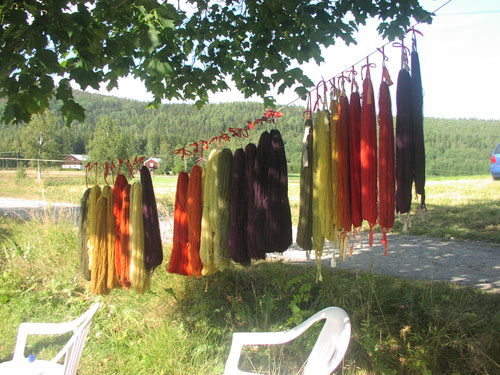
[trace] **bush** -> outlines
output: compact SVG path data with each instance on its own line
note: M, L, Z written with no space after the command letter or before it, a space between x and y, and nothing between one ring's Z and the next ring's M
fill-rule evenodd
M22 164L17 168L16 175L16 182L20 182L25 180L26 177L26 173L24 168Z

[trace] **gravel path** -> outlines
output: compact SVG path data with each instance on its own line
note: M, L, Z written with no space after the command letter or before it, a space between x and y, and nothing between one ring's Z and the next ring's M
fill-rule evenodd
M380 242L380 235L375 234L373 247L369 248L367 234L363 234L363 248L358 241L354 247L352 257L348 257L344 262L339 261L337 249L336 268L341 269L370 270L374 273L391 275L429 281L445 281L479 288L492 293L500 293L500 245L482 242L453 240L446 240L417 236L394 234L388 234L388 256L384 257L384 249ZM7 198L0 198L0 215L16 216L26 218L46 215L49 211L59 219L68 219L77 223L79 207L74 205L59 203L48 204L47 202ZM269 258L299 263L309 262L314 264L314 253L311 253L311 259L307 259L306 253L294 244L284 254L270 255ZM160 221L163 242L172 242L172 219ZM322 262L324 268L331 265L333 245L327 241Z

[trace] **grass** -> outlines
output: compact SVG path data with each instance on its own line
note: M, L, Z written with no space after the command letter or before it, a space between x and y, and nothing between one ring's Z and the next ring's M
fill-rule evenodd
M500 295L437 282L426 283L351 271L324 270L322 284L315 284L315 267L275 263L259 263L247 268L240 267L199 280L167 274L163 265L153 274L151 290L142 295L118 289L104 297L92 296L85 281L78 274L77 234L74 225L53 221L49 216L26 221L0 217L0 320L2 324L2 336L0 340L0 361L8 360L13 352L18 324L23 321L63 321L79 316L95 300L102 300L103 306L95 317L80 366L79 374L221 374L229 350L232 332L240 331L279 330L294 326L319 309L331 305L340 306L349 312L353 328L351 344L343 365L345 374L500 374ZM498 214L500 207L500 183L482 177L450 180L430 179L427 184L427 211L424 222L415 214L408 233L447 238L485 240L500 243ZM43 186L38 185L32 171L24 179L16 181L15 173L0 171L0 196L78 203L86 187L83 172L45 172L42 176ZM315 338L313 332L283 349L267 348L246 350L243 364L246 368L267 371L271 374L298 371ZM155 176L153 180L161 214L170 215L175 194L176 176ZM289 195L295 224L298 214L299 176L290 176ZM36 352L38 358L49 358L55 349L47 340L29 341L30 351ZM400 232L403 226L397 221L393 231ZM169 245L165 249L165 260L169 257Z
M425 221L422 221L420 215L416 213L417 203L413 203L412 225L408 230L408 234L423 235L440 238L485 241L500 243L500 220L498 219L500 210L500 183L489 178L483 178L452 180L429 180L426 185L426 199L427 211L425 215ZM400 233L404 230L401 220L397 220L392 231Z
M79 374L221 374L229 350L232 333L238 331L280 330L292 327L323 307L334 305L348 310L352 325L352 340L343 365L346 374L500 374L500 295L436 282L427 283L352 271L324 270L322 284L315 284L315 267L263 262L247 268L239 267L198 280L168 274L163 265L153 273L151 290L142 295L123 290L113 290L109 296L97 297L90 294L87 283L78 276L77 232L71 224L52 222L48 219L25 221L2 218L0 222L0 320L2 324L2 336L0 340L0 361L9 360L14 347L17 328L21 321L63 321L79 316L96 299L104 303L94 320L80 365ZM306 336L282 349L268 348L246 350L243 366L276 374L298 370L314 342L314 332L309 332ZM55 349L46 341L29 341L28 353L35 352L38 358L47 358ZM164 249L168 260L168 244Z

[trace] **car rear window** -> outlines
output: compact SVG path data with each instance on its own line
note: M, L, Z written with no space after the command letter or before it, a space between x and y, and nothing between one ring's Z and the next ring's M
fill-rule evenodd
M495 149L493 153L496 154L500 154L500 142Z

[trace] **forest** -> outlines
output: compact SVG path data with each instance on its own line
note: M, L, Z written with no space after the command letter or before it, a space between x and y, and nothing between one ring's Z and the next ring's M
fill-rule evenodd
M99 162L138 157L156 157L161 159L160 170L164 172L178 172L194 163L195 159L191 157L183 161L180 155L174 155L175 150L202 139L207 140L226 132L231 127L243 128L249 122L262 118L265 110L262 104L253 102L237 102L205 105L199 110L192 104L163 104L155 108L150 108L143 102L77 91L75 95L76 101L86 109L86 119L84 123L75 122L70 127L66 126L54 102L49 111L34 117L28 124L0 124L0 168L16 168L16 161L4 158L12 158L61 160L70 153L89 155L91 161ZM488 174L491 152L500 140L500 120L424 118L424 131L426 154L426 168L428 176L447 176ZM278 128L282 134L286 149L289 173L300 172L300 165L304 120L303 115L305 108L297 106L289 106L282 109L283 116L274 123L262 122L249 131L249 138L232 138L230 142L222 142L224 146L234 150L251 142L257 143L261 132L266 129ZM58 167L61 162L45 162L43 166Z

